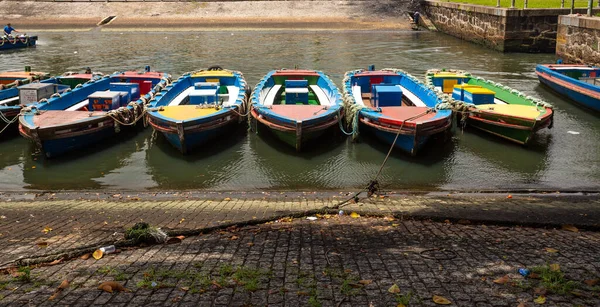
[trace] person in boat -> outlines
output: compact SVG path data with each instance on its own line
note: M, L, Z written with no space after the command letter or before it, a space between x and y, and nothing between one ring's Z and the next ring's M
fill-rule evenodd
M4 27L3 32L4 36L8 37L12 35L12 32L19 32L11 26L11 23L6 23L8 24Z

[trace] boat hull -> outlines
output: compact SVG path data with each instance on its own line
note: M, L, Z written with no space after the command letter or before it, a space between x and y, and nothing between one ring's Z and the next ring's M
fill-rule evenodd
M187 154L196 149L197 149L220 136L224 135L235 126L240 123L240 118L236 115L228 115L200 125L193 123L187 123L185 124L172 122L160 121L150 116L149 122L153 129L162 133L169 143L182 153Z
M23 126L19 126L19 131L21 135L31 140L37 144L47 158L51 158L63 155L69 152L78 150L90 146L115 135L114 127L108 127L91 132L67 137L63 137L48 139L40 139L36 140L35 134L30 131L25 131Z
M548 116L538 121L528 121L512 117L492 114L491 116L482 116L480 113L475 115L468 115L467 124L471 127L487 132L513 142L515 142L523 145L528 144L535 132L552 124L552 116Z
M366 128L366 130L374 135L381 141L390 146L394 143L394 148L398 149L415 157L422 147L426 144L430 137L431 136L419 136L418 138L413 134L399 134L396 140L397 133L381 130L369 125L361 124L362 128Z
M36 46L37 36L32 36L25 39L16 38L15 37L16 41L4 39L0 38L0 50L6 50L24 48L30 47L34 47Z
M561 95L565 96L577 104L600 113L600 85L595 92L589 85L587 88L576 82L569 80L570 78L566 77L554 72L542 65L538 65L536 68L536 73L541 84L542 83Z

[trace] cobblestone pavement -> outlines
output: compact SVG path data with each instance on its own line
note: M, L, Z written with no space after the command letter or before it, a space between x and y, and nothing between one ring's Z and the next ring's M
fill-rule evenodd
M247 221L264 220L279 216L332 207L349 197L344 194L322 196L309 193L288 196L281 193L261 193L257 195L189 195L177 193L132 194L89 195L82 199L81 195L73 195L48 193L38 200L15 201L19 196L9 195L0 196L0 269L21 258L56 253L63 250L93 246L109 241L121 239L125 229L140 221L145 221L155 226L176 231L214 227ZM465 220L497 224L557 226L564 224L572 224L579 227L597 229L600 222L600 197L543 197L517 196L507 200L506 195L482 197L464 196L441 197L437 196L397 195L392 197L364 199L356 204L349 204L341 209L362 213L397 216L442 221L447 219L453 221ZM49 247L41 249L37 246L39 242L47 242Z
M185 238L181 243L129 248L97 260L93 258L66 260L54 265L37 267L17 277L2 275L0 285L0 304L11 306L35 305L48 306L74 305L141 306L397 306L400 302L407 306L435 306L433 295L447 298L454 306L516 306L521 302L534 307L533 299L546 299L544 306L600 306L600 287L586 285L600 277L600 233L588 231L575 232L553 229L458 224L382 218L324 215L314 222L304 218L279 220L265 224L228 229ZM132 291L111 294L97 289L100 282L116 280ZM66 279L71 284L53 300L48 300L60 283ZM516 272L520 268L528 268L537 274L537 278L524 278Z
M592 284L600 275L599 238L600 204L597 197L557 197L522 195L509 198L505 195L483 196L448 195L444 196L400 195L364 200L343 206L344 213L357 212L364 216L356 219L345 216L310 221L299 218L292 222L283 216L311 214L326 207L332 208L348 196L344 194L330 195L267 193L248 195L118 194L83 197L75 195L47 194L27 200L25 196L0 194L0 268L17 267L20 260L48 256L46 262L59 259L50 266L4 270L5 275L0 275L0 305L149 305L226 305L395 306L399 303L428 306L433 304L431 295L441 295L462 306L516 306L520 300L531 302L545 291L548 306L599 306L600 286ZM62 252L94 248L123 239L125 229L140 221L175 232L207 229L207 234L188 237L180 244L124 248L99 260L65 259L58 255ZM134 292L109 294L96 289L104 280L119 280ZM524 279L515 271L521 267L535 268L542 279ZM64 278L72 283L54 301L47 300ZM267 222L271 218L280 222L224 229L229 225ZM559 231L561 224L572 224L580 228L579 232ZM507 274L508 281L500 285L492 281ZM387 289L397 283L400 292L392 295ZM559 263L560 272L551 270L549 264ZM542 228L514 227L520 225L546 226Z

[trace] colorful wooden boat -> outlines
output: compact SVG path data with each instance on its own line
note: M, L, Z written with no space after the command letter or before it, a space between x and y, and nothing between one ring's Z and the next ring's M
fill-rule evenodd
M536 73L541 83L551 88L555 91L569 98L579 104L590 109L600 112L600 67L585 65L554 64L550 65L536 65Z
M123 126L133 126L144 117L146 104L159 92L170 83L169 74L157 72L150 72L148 66L145 72L129 71L117 73L76 86L73 90L60 94L54 94L50 99L43 99L31 106L24 108L19 119L19 131L23 136L32 140L38 150L43 151L46 157L54 157L98 142L103 139L116 135Z
M158 95L150 105L148 116L149 122L155 131L162 133L171 144L183 153L187 153L196 148L219 136L224 137L227 130L244 119L248 94L248 88L242 73L235 71L225 70L219 67L213 67L206 70L202 70L184 75L167 87L167 92L163 95Z
M17 87L21 85L42 81L43 82L52 82L48 80L49 74L41 72L30 72L26 66L26 70L21 72L0 72L0 135L4 135L9 134L7 128L13 123L18 120L17 116L21 109L21 105L19 102L19 93ZM16 133L17 129L11 129L10 134Z
M515 90L497 83L477 77L473 77L467 72L455 70L438 70L434 69L428 71L426 75L426 84L433 86L437 90L452 96L459 115L467 125L487 132L520 144L527 144L535 132L543 128L552 127L554 111L551 105L542 101L527 96Z
M300 151L306 143L316 139L330 128L337 125L343 112L343 102L338 89L328 76L322 72L314 70L289 70L283 69L271 71L264 76L255 88L251 96L251 109L250 113L253 119L274 133L279 139Z
M344 98L353 128L353 133L356 137L359 128L365 128L371 131L380 139L387 143L412 155L416 155L426 142L434 135L449 130L452 119L452 110L437 109L444 101L441 96L407 73L397 69L384 69L382 70L357 70L346 72L344 79Z
M38 36L16 35L18 36L9 36L11 37L3 36L0 37L0 50L5 50L30 47L35 47Z

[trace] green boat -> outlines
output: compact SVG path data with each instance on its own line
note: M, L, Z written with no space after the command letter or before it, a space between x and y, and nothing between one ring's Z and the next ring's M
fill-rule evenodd
M524 145L530 141L535 132L546 127L551 128L553 123L553 110L551 105L542 101L529 97L518 91L494 82L478 77L474 77L467 72L456 70L445 70L433 69L426 72L426 83L439 91L452 96L453 109L457 112L462 121L467 125L506 139Z

